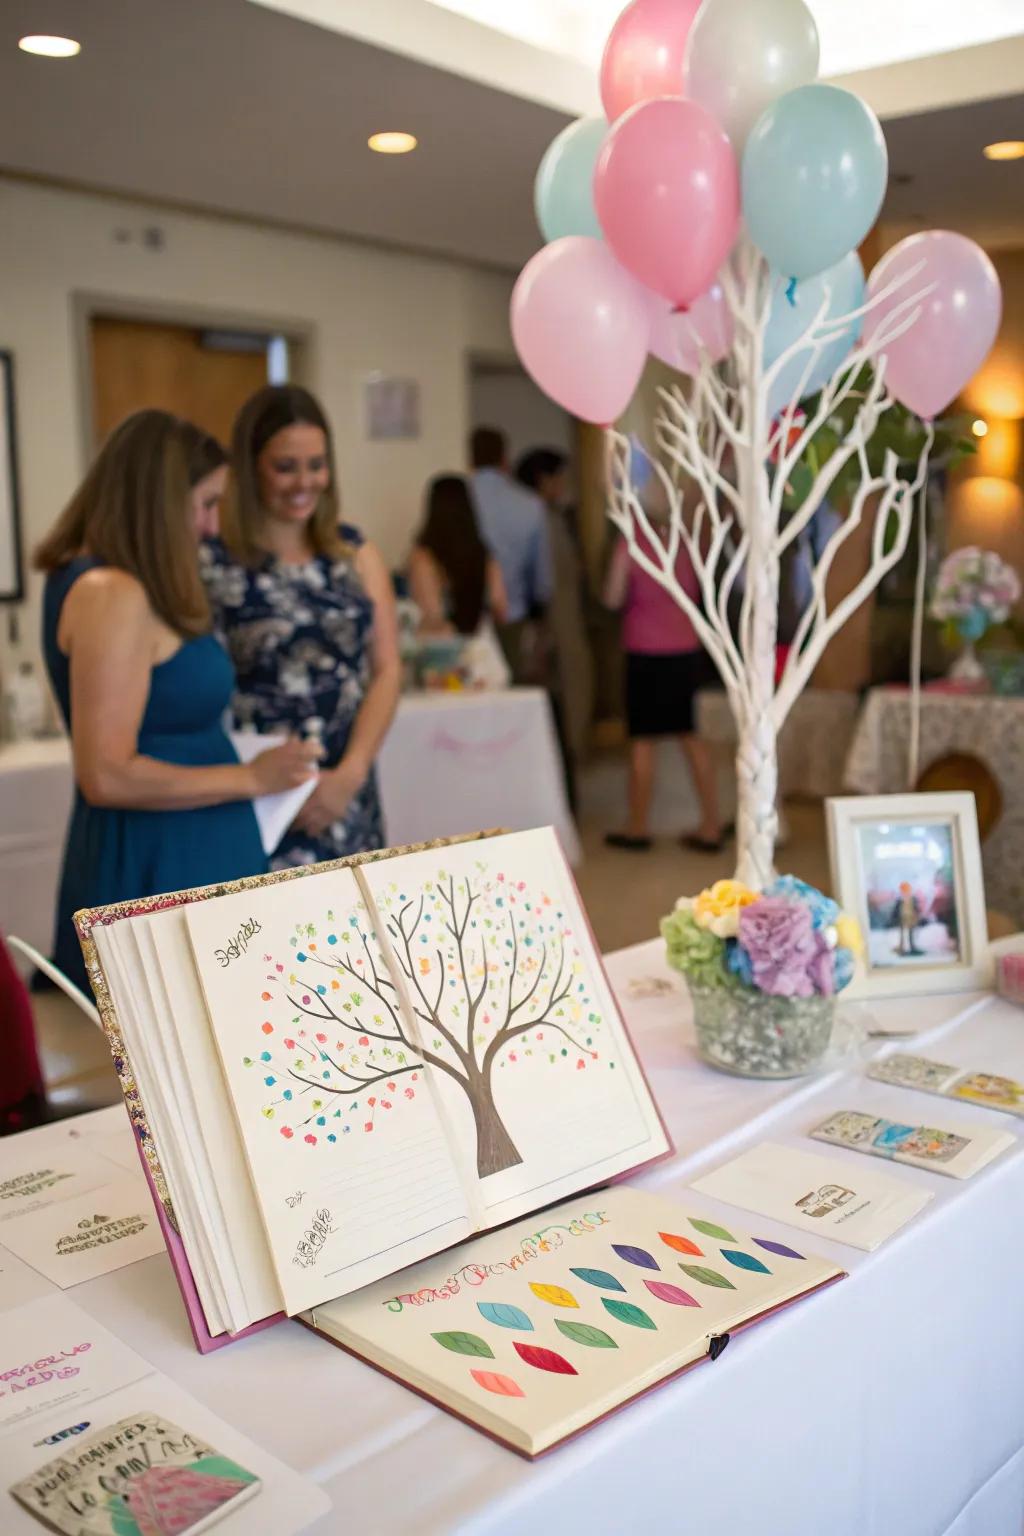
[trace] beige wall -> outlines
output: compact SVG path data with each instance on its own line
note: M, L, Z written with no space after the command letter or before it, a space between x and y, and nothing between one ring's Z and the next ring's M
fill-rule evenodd
M61 508L84 468L88 427L79 314L81 295L137 307L139 315L291 327L308 335L302 379L320 395L335 426L345 512L380 544L389 562L400 561L419 511L422 488L432 473L462 466L469 408L468 353L510 354L507 315L511 278L456 264L330 239L259 228L232 221L161 210L95 195L0 180L0 344L15 355L24 543L29 549ZM387 444L367 442L363 425L362 380L373 370L419 378L422 390L422 435L419 440ZM33 576L23 622L23 647L34 650L38 623L39 583ZM163 250L148 249L139 238L142 228L155 225L165 234ZM0 662L8 642L0 635Z

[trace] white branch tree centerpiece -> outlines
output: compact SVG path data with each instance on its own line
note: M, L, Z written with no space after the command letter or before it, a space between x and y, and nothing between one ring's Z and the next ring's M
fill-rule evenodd
M933 231L899 242L876 267L866 289L857 249L876 221L888 183L885 141L874 113L852 93L816 83L819 37L804 0L631 0L611 31L600 81L607 120L585 119L563 130L546 154L537 177L537 216L549 244L524 268L512 300L512 330L523 364L542 388L572 413L607 428L609 511L633 558L685 611L724 682L738 733L738 879L757 891L772 881L777 824L777 734L830 642L906 552L934 438L930 421L956 397L992 347L1000 317L999 279L984 252L962 236ZM689 377L660 391L651 464L668 506L668 522L655 527L631 478L631 442L611 426L633 395L650 350ZM807 600L777 678L780 566L826 503L839 520L813 558ZM830 602L829 578L839 551L865 523L871 527L868 567L846 594ZM924 418L911 459L877 448L898 405ZM696 598L679 579L681 553L697 575Z

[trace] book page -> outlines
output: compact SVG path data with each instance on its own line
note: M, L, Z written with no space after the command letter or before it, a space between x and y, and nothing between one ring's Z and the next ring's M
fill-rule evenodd
M618 1012L557 838L549 829L460 844L366 865L358 871L372 895L394 970L421 1028L424 1064L434 1067L446 1114L479 1179L486 1224L494 1225L646 1162L669 1147Z
M316 1307L310 1319L315 1327L468 1419L531 1454L537 1453L707 1353L712 1338L841 1274L838 1267L773 1240L719 1226L661 1198L622 1186L589 1194L472 1241L346 1298Z
M435 1098L429 1069L413 1055L358 886L350 870L333 870L192 904L184 912L216 1044L248 1160L273 1262L288 1313L351 1290L454 1242L472 1230L469 1202Z

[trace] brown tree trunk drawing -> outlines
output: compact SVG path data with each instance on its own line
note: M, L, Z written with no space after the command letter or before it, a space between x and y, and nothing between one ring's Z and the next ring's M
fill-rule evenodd
M522 1163L522 1158L501 1117L494 1099L490 1075L485 1078L477 1072L465 1086L473 1112L477 1135L477 1176L482 1179Z

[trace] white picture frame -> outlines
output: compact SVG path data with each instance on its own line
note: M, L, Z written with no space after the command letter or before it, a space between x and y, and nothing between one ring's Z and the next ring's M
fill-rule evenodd
M970 792L829 798L826 803L833 894L844 910L857 918L865 938L865 958L844 998L896 997L983 990L990 986L990 960L981 854L975 800Z

